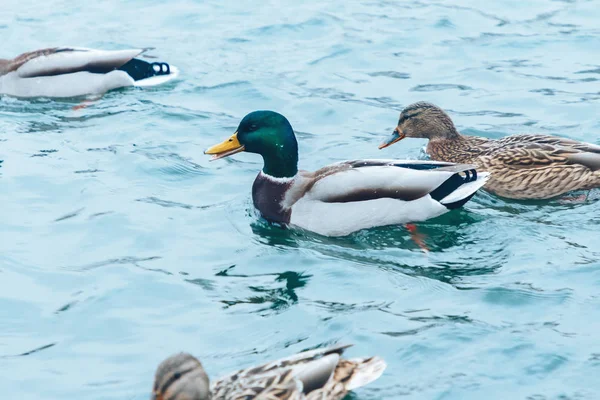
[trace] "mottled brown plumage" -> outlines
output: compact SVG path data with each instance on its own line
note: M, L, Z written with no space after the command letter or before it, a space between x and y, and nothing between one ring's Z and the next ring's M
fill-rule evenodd
M460 163L476 164L478 170L490 172L491 176L484 188L499 196L516 199L546 199L558 196L573 190L588 190L600 186L600 146L547 135L515 135L496 140L479 137L462 135L456 129L450 117L438 107L429 103L419 102L409 106L402 111L393 139L382 145L384 147L405 137L422 138L430 139L426 151L433 160Z
M349 360L340 358L343 352L349 346L344 345L304 352L259 366L241 370L220 379L209 386L208 379L199 361L187 353L180 353L170 357L160 364L155 375L152 399L157 400L289 400L337 400L343 398L349 391L374 381L381 375L386 366L385 362L377 357Z

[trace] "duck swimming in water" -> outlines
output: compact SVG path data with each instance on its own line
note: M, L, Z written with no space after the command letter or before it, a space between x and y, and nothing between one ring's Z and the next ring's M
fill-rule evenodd
M401 113L397 126L392 135L379 146L380 150L406 138L423 138L429 140L426 151L433 160L476 165L479 171L491 172L491 176L484 188L499 196L515 199L546 199L556 197L573 190L589 190L600 186L600 146L554 136L525 134L509 136L498 140L460 134L449 116L440 108L430 103L420 102L408 106Z
M152 86L163 83L177 77L179 71L174 66L160 62L148 62L136 57L150 49L132 49L111 51L70 47L55 47L24 53L13 59L0 59L0 94L23 98L39 97L64 98L88 95L100 95L114 89L132 86Z
M342 353L349 345L338 345L327 348L303 352L259 366L241 370L220 379L210 385L209 379L200 362L194 357L187 353L176 354L163 361L157 368L153 388L152 400L222 400L239 399L250 400L254 399L273 400L338 400L343 398L349 391L368 384L380 377L386 367L386 363L379 357L348 359L342 358Z
M252 195L254 205L265 219L287 226L295 226L326 236L343 236L362 229L420 221L439 216L466 203L488 179L487 173L479 173L473 165L426 161L380 160L359 160L345 161L326 166L314 172L298 170L298 148L295 134L288 120L281 114L271 111L255 111L245 116L240 123L236 132L227 140L206 150L215 160L244 151L259 154L263 157L264 165L253 184Z

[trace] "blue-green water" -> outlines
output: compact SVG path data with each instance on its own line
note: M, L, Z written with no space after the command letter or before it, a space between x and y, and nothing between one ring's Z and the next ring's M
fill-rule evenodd
M74 111L75 101L26 101L0 97L0 383L4 397L15 399L147 399L156 365L171 353L185 349L200 357L211 376L331 342L354 342L349 356L380 354L390 365L381 379L352 395L358 399L600 399L600 234L600 203L592 199L578 204L508 202L481 192L461 210L417 226L432 251L425 256L402 227L369 230L341 239L327 239L266 226L255 218L249 189L261 165L259 157L246 153L210 164L202 150L230 135L247 111L271 108L288 116L299 135L302 168L313 169L334 161L365 157L424 158L422 140L405 141L380 152L376 146L394 127L401 107L423 99L449 110L461 131L493 138L516 133L547 133L599 144L600 5L598 1L294 1L261 2L108 0L95 2L3 0L0 16L1 57L12 57L24 51L54 45L117 48L155 46L153 54L181 68L181 80L156 89L115 91L87 108Z

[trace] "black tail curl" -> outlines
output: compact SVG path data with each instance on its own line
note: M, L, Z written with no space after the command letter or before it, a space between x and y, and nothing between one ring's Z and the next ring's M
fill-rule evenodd
M128 74L136 81L146 79L155 76L165 75L169 75L171 71L169 64L162 62L155 62L151 63L138 59L134 58L118 69L124 71Z
M464 175L463 177L460 172L454 174L437 188L429 194L435 201L440 201L464 184L476 181L477 179L477 173L476 169L472 169L463 171ZM455 209L460 207L467 203L474 195L474 193L463 200L453 203L443 205L449 209Z

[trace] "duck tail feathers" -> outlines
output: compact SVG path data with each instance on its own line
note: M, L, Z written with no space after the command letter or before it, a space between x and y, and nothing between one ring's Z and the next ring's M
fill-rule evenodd
M175 72L175 68L164 62L149 62L135 57L118 69L127 73L135 82L158 76L165 76L173 74Z
M352 371L350 379L346 382L346 390L350 391L368 384L378 379L383 373L387 366L386 362L379 357L375 357L356 359L346 360L351 363L352 363L354 367Z
M481 172L476 174L476 179L470 181L462 184L439 201L443 205L450 209L459 208L471 199L477 191L484 186L490 177L490 174L486 172Z

